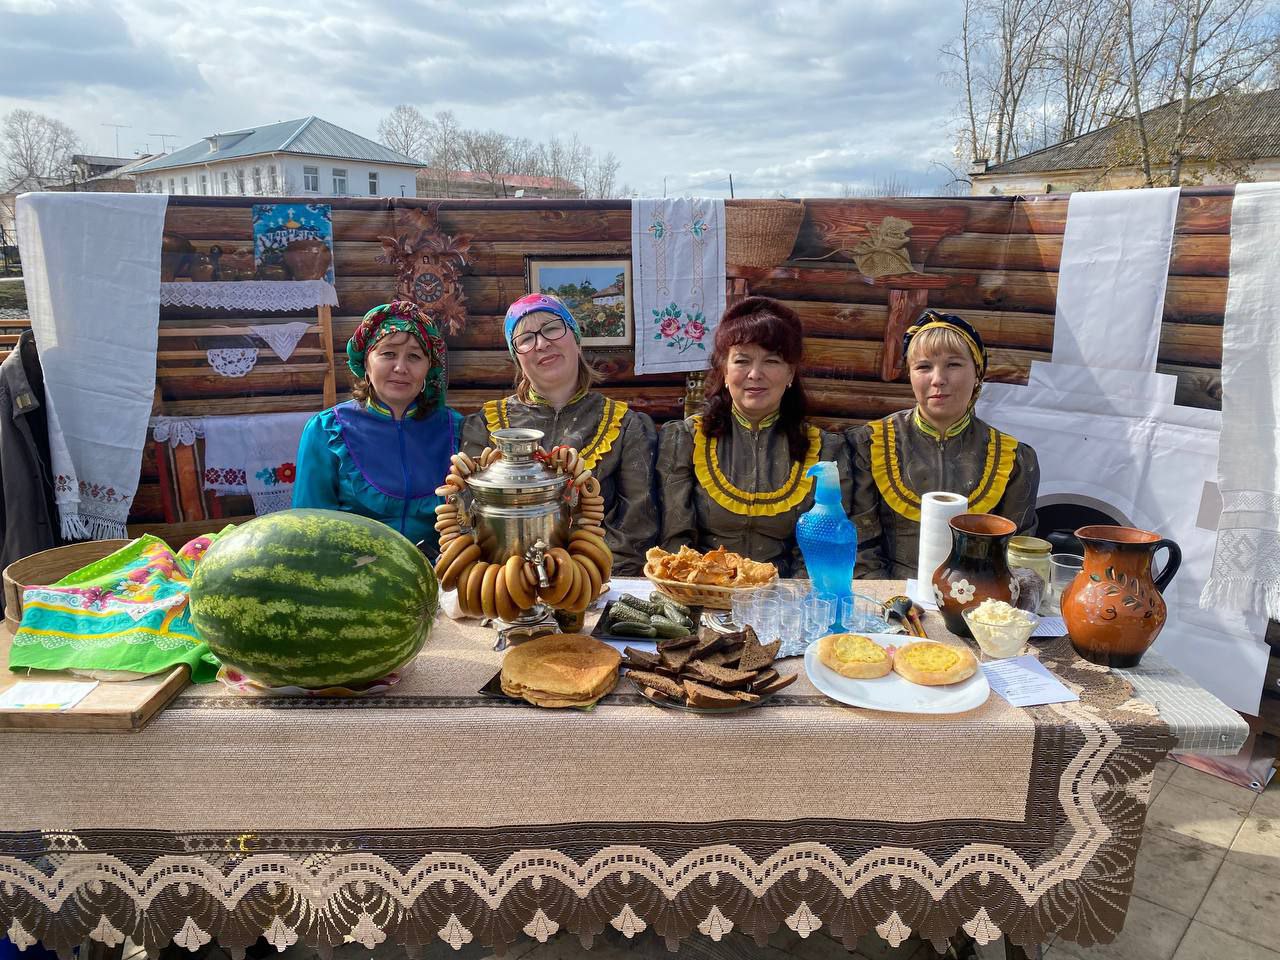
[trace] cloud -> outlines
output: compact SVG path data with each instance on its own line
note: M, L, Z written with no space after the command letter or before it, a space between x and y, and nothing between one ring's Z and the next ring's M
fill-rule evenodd
M600 155L611 150L622 162L618 179L649 195L685 186L726 195L731 171L739 195L825 193L894 177L924 188L944 180L932 161L949 159L952 92L941 85L938 51L958 25L958 11L927 0L565 0L394 0L374 5L352 0L295 0L286 6L222 0L214 17L192 1L119 0L108 9L66 5L55 0L18 0L26 11L6 15L0 55L19 64L0 102L0 112L32 103L93 135L107 103L112 120L179 133L184 144L211 132L313 114L373 137L378 120L399 103L416 104L426 115L452 108L460 124L540 140L577 135ZM108 98L92 93L107 82L125 92Z

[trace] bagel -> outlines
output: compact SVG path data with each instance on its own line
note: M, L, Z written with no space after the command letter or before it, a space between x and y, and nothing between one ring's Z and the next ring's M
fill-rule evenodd
M466 483L464 479L457 474L452 473L446 476L443 486L451 488L454 491L460 493L466 489Z
M602 522L604 518L604 513L603 509L591 508L584 508L579 511L579 516L584 519L593 520Z
M544 601L553 606L561 604L573 586L572 571L574 565L570 556L564 549L556 547L548 555L548 560L554 562L555 568L551 586L539 591Z
M437 505L433 508L437 519L442 519L447 516L456 516L458 509L456 504L452 502L446 502Z
M499 564L499 573L495 585L495 607L499 619L508 623L512 623L519 617L520 609L516 604L508 589L509 579L506 575L505 565Z
M438 520L434 525L435 530L442 535L449 532L460 531L460 521L456 518Z
M543 564L549 580L554 580L557 564L556 558L549 551L544 555Z
M574 611L579 596L583 591L583 587L586 580L586 575L579 564L572 560L567 564L571 586L558 605L559 609Z
M574 560L583 567L590 581L590 588L589 599L594 600L600 593L603 582L603 573L591 558L579 556Z
M448 545L463 536L460 529L440 534L438 537L438 546L441 551Z
M449 497L457 492L453 486L447 484L443 484L435 488L434 494L438 497L445 498Z
M467 565L459 575L456 587L457 600L460 611L465 615L471 615L467 600L467 584L481 561L477 560Z
M522 580L525 586L536 594L538 586L538 580L537 567L531 562L522 565L521 570Z
M578 503L584 509L594 509L592 508L604 509L604 498L598 495L592 496L584 495L580 495Z
M466 595L466 604L464 609L468 611L469 615L478 617L483 615L483 608L481 602L481 589L485 570L491 565L482 559L473 564L465 581ZM461 597L461 587L459 593Z
M469 535L459 535L449 539L448 545L443 547L434 569L437 579L441 578L456 558L469 546L474 545L474 538Z
M599 568L607 577L612 568L613 559L611 551L603 539L594 533L581 529L576 529L571 535L568 549L571 554L580 554L589 556L596 561Z
M497 609L495 603L496 583L503 569L501 564L491 563L485 570L481 588L481 607L483 615L490 618L497 618Z
M579 579L578 590L571 604L566 607L571 611L577 613L585 611L594 598L591 591L591 585L592 581L587 569L590 561L584 562L582 558L575 558L575 565Z
M607 581L611 578L612 568L612 556L606 553L601 555L597 549L584 543L576 543L571 546L571 555L576 559L586 559L591 561L600 573L602 582Z
M525 560L518 555L508 559L505 566L505 576L507 591L516 607L522 611L533 606L536 601L536 592L527 585L524 575Z
M482 556L479 546L473 543L464 549L446 569L440 580L440 587L445 590L451 590L456 587L459 576L466 567Z
M474 464L467 455L460 453L451 455L451 470L455 471L464 478L474 472Z
M574 477L572 484L575 488L580 490L583 486L592 476L592 472L590 469L586 469Z
M601 493L601 484L597 477L592 476L582 485L582 493L588 496L599 496Z

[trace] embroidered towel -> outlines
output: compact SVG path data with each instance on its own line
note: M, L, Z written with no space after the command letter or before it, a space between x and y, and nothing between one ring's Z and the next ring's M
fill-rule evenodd
M635 331L635 368L637 375L707 369L715 329L725 308L726 282L724 200L702 198L665 200L639 199L632 201L633 298Z
M101 679L127 680L168 670L181 663L190 666L193 683L213 682L219 664L191 623L188 602L191 576L197 563L219 534L210 534L191 540L176 554L161 539L148 535L50 585L23 590L23 617L10 651L10 669L64 670Z
M64 539L126 538L126 522L138 482L153 398L159 312L160 256L167 196L142 194L31 193L18 196L15 215L32 327L44 372L51 457L55 481L55 495Z
M296 472L296 456L303 428L313 414L302 412L229 417L210 417L204 419L205 451L205 488L221 494L251 494L257 516L290 508Z
M1222 425L1218 462L1218 481L1223 503L1211 573L1200 599L1201 606L1249 611L1280 619L1280 384L1276 379L1280 364L1280 326L1275 319L1276 304L1280 302L1280 183L1238 184L1232 205L1230 267L1223 333L1222 374Z
M1072 193L1070 197L1059 270L1052 363L1149 373L1155 370L1174 225L1180 188L1153 189Z

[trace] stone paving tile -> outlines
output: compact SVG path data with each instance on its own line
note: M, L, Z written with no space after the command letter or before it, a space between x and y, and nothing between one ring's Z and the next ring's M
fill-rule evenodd
M1196 920L1254 943L1269 947L1280 942L1280 887L1273 876L1231 863L1224 863L1217 875L1196 916Z
M1181 788L1171 782L1164 786L1149 808L1146 823L1147 830L1181 843L1216 848L1225 852L1231 845L1249 810L1240 804L1210 797Z
M1195 846L1179 843L1149 831L1143 838L1138 854L1134 895L1171 910L1187 918L1194 917L1223 860L1223 852L1219 848Z
M1172 785L1200 794L1229 802L1236 806L1251 808L1258 796L1256 792L1248 788L1232 783L1191 767L1179 764L1168 781Z
M1184 936L1172 960L1280 960L1280 953L1239 938L1194 920Z
M1130 901L1129 909L1124 927L1116 941L1110 944L1085 947L1063 940L1055 940L1048 954L1057 960L1072 958L1079 960L1171 960L1182 936L1191 920L1159 905L1134 897Z

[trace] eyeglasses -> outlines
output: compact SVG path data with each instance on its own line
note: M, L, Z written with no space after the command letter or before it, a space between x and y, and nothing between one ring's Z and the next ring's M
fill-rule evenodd
M560 339L564 336L568 328L564 318L555 318L543 324L539 329L524 332L513 338L512 343L517 353L528 353L534 349L537 336L541 335L548 342Z

